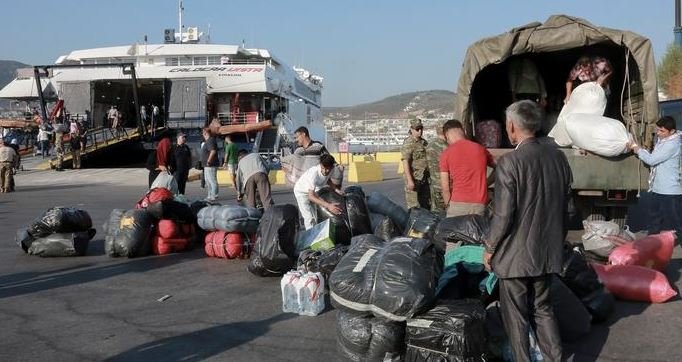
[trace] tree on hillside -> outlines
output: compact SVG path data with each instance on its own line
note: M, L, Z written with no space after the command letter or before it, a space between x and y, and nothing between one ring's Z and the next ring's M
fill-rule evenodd
M672 99L682 98L682 47L675 44L671 44L658 67L658 79L659 85L667 96Z

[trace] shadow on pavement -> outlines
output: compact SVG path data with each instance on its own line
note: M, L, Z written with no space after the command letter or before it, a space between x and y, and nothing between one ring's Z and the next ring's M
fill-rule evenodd
M591 362L595 362L600 360L600 356L603 359L602 351L607 340L611 329L615 323L622 319L641 314L649 307L650 303L638 302L626 302L617 300L615 306L614 312L607 322L593 324L590 333L586 336L569 344L564 344L564 358L571 357L570 361Z
M22 279L22 274L29 274L27 273L20 273L15 277L22 280L14 280L7 284L0 284L0 299L39 292L52 289L101 280L128 273L144 272L170 266L187 261L205 257L202 253L189 252L160 256L148 257L137 259L128 259L130 261L79 270L55 275L53 274L61 272L60 270L44 273L39 273L40 277L30 277ZM8 281L12 279L12 275L5 277Z
M131 349L105 360L110 362L121 361L152 361L161 360L170 362L175 361L189 362L194 361L200 361L219 354L246 343L264 335L269 331L272 324L296 317L296 315L282 313L263 320L255 321L236 322L212 327L197 331L166 338L156 341L149 342Z
M73 184L51 185L27 186L17 185L16 192L27 191L35 192L36 191L49 191L60 190L75 189L75 188L79 189L87 187L101 186L96 184L91 184L83 183L81 184Z

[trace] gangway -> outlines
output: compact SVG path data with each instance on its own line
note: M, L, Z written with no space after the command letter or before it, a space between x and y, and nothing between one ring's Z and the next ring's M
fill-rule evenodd
M118 138L115 130L107 127L100 127L88 130L85 136L87 141L85 150L81 151L81 157L99 153L111 148L111 147L134 141L141 141L145 135L143 132L142 134L135 128L122 128L119 133ZM70 142L70 135L65 133L63 140L64 150L63 163L72 161ZM36 167L38 169L45 169L56 168L58 157L53 157L49 160L44 162ZM162 132L166 128L160 127L153 131ZM151 128L148 127L146 132L152 132Z

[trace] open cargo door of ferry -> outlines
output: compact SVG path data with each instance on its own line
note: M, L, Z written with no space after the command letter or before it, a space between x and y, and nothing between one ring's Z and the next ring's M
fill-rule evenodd
M84 116L86 112L92 109L91 105L93 92L93 84L89 81L83 81L81 82L69 82L61 83L59 91L67 111L71 114L72 117L77 116ZM93 126L102 126L101 121ZM92 122L92 118L88 121Z
M170 81L171 84L168 96L168 120L166 124L168 128L183 128L183 129L204 127L206 123L206 84L205 79L175 79Z

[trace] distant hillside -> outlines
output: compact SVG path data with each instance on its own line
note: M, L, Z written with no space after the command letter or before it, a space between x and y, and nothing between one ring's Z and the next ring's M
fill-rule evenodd
M16 61L6 60L0 60L0 89L1 89L15 78L16 69L21 68L30 67L30 66ZM9 106L9 100L0 99L0 108L5 108Z
M16 69L21 68L30 67L29 65L21 63L16 61L6 60L0 60L0 89L10 82L15 78L15 73Z
M411 116L435 116L454 112L454 93L446 90L431 90L427 91L412 92L389 97L379 101L360 105L345 107L323 107L323 113L326 118L337 119L356 119L389 118L407 118Z

